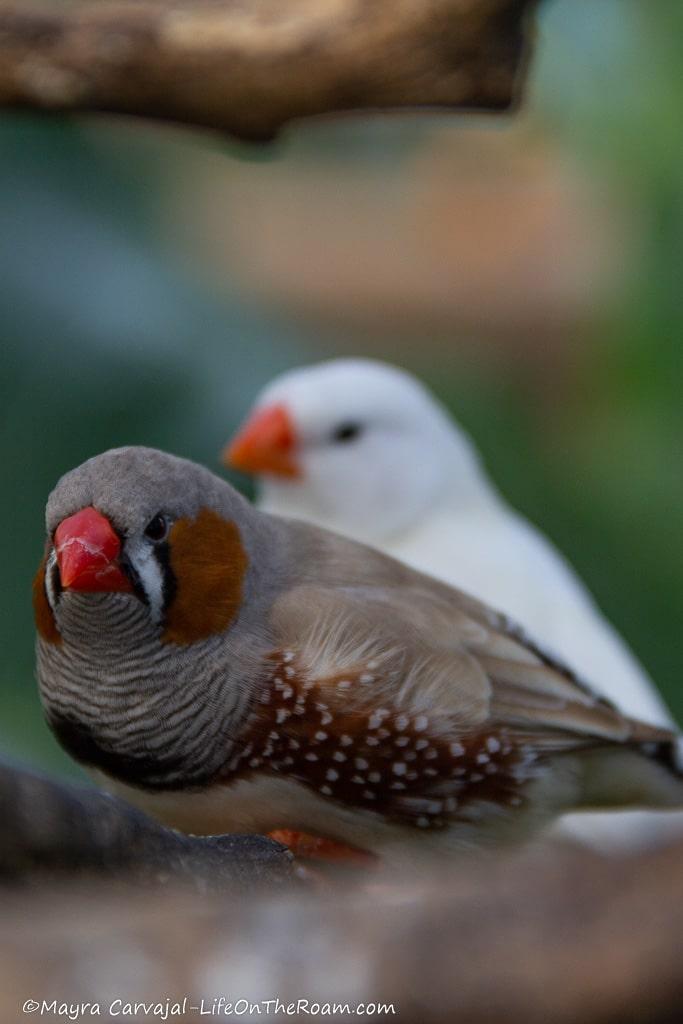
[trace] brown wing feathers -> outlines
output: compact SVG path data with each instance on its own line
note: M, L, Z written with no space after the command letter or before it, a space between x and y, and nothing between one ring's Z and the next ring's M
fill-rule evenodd
M336 595L307 588L304 594L291 593L279 619L299 639L307 635L300 618L303 607L316 625L309 632L313 653L304 644L287 653L287 661L277 661L253 714L249 767L284 772L326 796L426 828L438 827L480 801L511 807L523 802L525 783L536 777L548 756L604 746L655 744L651 755L671 761L672 732L629 720L552 657L534 645L504 619L484 610L486 620L475 620L460 611L452 617L449 649L445 649L444 610L441 600L435 604L437 648L425 648L422 632L400 614L407 605L401 601L394 621L381 602L361 600L352 614L334 615ZM321 658L321 634L327 636L326 654Z
M254 704L244 744L227 778L266 770L299 781L322 795L353 807L381 813L386 819L427 828L443 828L457 814L463 815L476 803L486 802L513 807L523 803L522 784L533 776L537 758L532 749L514 742L505 728L487 728L459 736L448 729L444 716L377 703L377 676L369 669L346 672L311 681L292 652L281 652L273 658L271 672Z

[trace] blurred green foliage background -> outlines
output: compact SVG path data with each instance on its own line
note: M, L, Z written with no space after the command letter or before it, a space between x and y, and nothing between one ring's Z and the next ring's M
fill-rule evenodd
M526 109L516 119L427 116L363 118L294 126L271 150L247 147L199 133L112 118L52 119L4 114L0 118L0 450L2 458L0 625L2 632L0 750L30 761L72 771L42 722L34 681L30 582L43 548L43 502L60 474L103 448L144 442L218 466L217 454L259 387L284 368L337 353L373 354L399 362L423 376L473 434L501 491L559 544L655 678L677 716L682 717L683 554L681 461L683 366L683 60L683 6L676 0L549 0L543 11ZM372 274L376 210L384 252ZM358 249L371 270L360 284L353 277ZM434 230L445 219L447 228L432 258ZM411 239L424 242L418 268ZM508 168L519 187L506 194ZM522 275L506 288L507 267ZM468 202L476 180L478 206Z

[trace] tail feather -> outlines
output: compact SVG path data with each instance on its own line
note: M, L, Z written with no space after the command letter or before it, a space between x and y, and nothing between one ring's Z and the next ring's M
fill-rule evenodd
M683 736L670 728L650 725L639 720L627 718L630 729L629 744L635 746L641 754L663 764L675 776L683 776Z
M633 721L631 734L625 746L599 747L583 755L583 792L581 806L588 808L630 807L635 808L683 808L683 771L681 763L681 737L671 731Z

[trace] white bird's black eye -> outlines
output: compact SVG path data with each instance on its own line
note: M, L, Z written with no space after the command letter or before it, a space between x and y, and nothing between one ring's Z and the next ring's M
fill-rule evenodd
M167 535L169 527L168 519L163 514L159 513L151 519L145 528L144 535L150 540L155 543L159 543L165 539Z
M332 436L332 441L340 443L346 443L356 440L362 432L362 428L360 424L356 422L349 421L339 424L334 430Z

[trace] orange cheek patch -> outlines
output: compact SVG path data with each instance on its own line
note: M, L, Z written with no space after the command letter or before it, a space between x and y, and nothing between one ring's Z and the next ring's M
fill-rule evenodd
M177 589L167 613L163 640L168 643L189 644L226 630L237 615L242 599L243 587L248 561L237 527L209 509L202 509L195 520L181 519L172 526L169 536L170 565L176 580Z
M32 591L34 615L37 631L42 639L53 644L62 644L62 638L57 626L52 609L47 598L45 587L45 572L47 556L44 556L33 581Z

